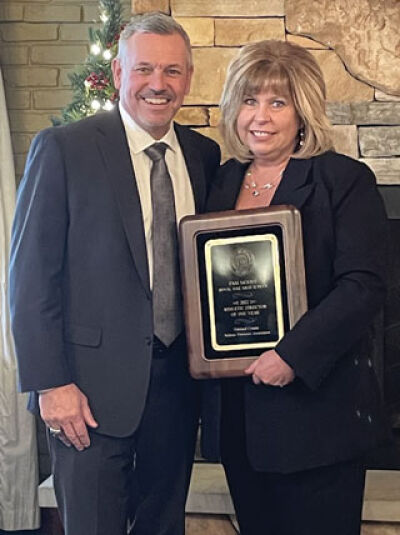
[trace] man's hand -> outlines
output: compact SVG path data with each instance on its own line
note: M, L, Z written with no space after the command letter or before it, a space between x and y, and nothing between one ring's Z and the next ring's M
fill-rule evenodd
M74 383L54 388L43 392L39 394L39 401L41 416L47 426L56 429L61 429L62 432L56 436L68 446L73 445L77 450L81 451L90 445L89 435L87 429L87 425L94 428L98 426L90 410L87 398Z
M252 374L253 383L258 384L263 383L273 386L278 386L282 387L285 386L294 380L295 375L293 369L273 350L265 352L244 371L248 375Z

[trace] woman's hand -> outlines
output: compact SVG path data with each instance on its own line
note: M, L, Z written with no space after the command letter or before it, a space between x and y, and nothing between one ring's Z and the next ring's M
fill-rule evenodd
M282 387L285 386L294 380L295 376L293 369L272 349L261 354L259 358L250 365L245 371L246 374L251 375L254 383L257 384L263 383L273 386L278 386Z

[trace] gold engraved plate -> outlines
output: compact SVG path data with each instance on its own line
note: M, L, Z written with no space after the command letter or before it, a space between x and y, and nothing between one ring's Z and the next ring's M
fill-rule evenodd
M247 349L264 349L274 347L284 335L284 326L278 240L274 234L263 234L250 236L208 240L205 245L205 260L211 341L212 348L216 351L239 351Z

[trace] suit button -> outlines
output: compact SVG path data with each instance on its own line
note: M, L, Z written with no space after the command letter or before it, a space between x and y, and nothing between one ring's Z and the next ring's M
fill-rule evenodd
M152 341L152 338L150 336L146 336L145 339L146 346L147 344L148 346L151 345Z
M359 362L358 358L356 356L354 359L354 365L357 366L358 366Z
M369 367L372 368L373 365L371 359L370 360L369 358L367 362Z
M367 419L370 424L371 424L373 420L371 415L369 414L368 413Z
M357 409L356 412L357 417L360 418L361 418L361 413L359 409Z

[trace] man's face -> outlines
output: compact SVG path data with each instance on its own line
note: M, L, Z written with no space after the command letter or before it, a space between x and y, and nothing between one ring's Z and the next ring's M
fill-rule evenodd
M165 135L174 116L181 106L185 95L189 93L192 70L188 63L188 55L184 40L179 34L165 35L146 33L138 33L131 36L126 43L123 56L114 60L112 66L115 86L119 91L121 103L137 124L150 134L155 139L159 139Z

